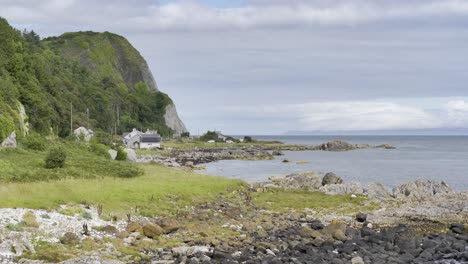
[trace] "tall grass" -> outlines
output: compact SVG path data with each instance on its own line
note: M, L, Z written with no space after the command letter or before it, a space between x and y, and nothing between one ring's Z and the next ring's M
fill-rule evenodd
M78 203L97 205L102 205L105 213L111 213L122 216L127 213L134 212L138 207L138 213L146 216L175 214L179 210L183 210L186 206L190 206L208 201L227 191L241 188L245 184L239 180L232 180L220 177L200 175L192 172L175 170L155 165L141 165L145 172L144 176L133 178L115 178L105 177L97 179L67 179L47 182L7 183L0 185L0 207L15 207L52 209L61 204Z

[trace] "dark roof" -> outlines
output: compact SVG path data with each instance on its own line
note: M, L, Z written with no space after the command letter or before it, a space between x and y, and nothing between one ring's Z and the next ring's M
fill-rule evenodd
M141 136L141 142L152 143L150 142L156 143L161 142L161 137L156 135L145 135L145 134Z

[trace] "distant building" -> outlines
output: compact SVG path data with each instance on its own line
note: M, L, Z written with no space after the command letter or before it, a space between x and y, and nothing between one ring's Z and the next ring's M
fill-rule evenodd
M228 136L223 135L220 131L215 131L215 132L217 135L218 140L226 141L227 137Z
M161 146L161 137L156 131L148 130L144 133L133 128L132 132L128 132L123 134L123 142L126 146L126 147L134 149L145 149L160 148Z

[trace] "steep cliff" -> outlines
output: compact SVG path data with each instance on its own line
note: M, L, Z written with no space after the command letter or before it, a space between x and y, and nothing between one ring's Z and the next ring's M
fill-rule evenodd
M156 129L166 136L182 133L187 130L178 116L173 102L168 95L159 90L146 61L140 54L124 37L106 32L102 33L86 32L66 33L58 37L52 37L42 40L33 32L20 32L12 28L4 19L0 18L0 125L3 129L0 132L1 137L14 127L18 130L25 130L21 112L25 112L28 116L29 128L40 133L55 133L64 137L70 133L70 108L73 107L73 127L84 126L97 130L120 133L136 127Z

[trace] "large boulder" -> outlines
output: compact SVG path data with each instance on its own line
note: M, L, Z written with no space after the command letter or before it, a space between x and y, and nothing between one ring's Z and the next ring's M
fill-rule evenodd
M367 186L366 191L366 193L369 198L377 200L387 200L392 198L392 196L391 194L382 184L378 183L371 183Z
M352 150L356 149L356 146L347 142L339 140L335 140L337 141L333 141L325 143L319 146L320 151L321 150L328 151L343 151Z
M80 127L76 129L75 129L73 133L77 138L79 140L83 139L87 142L89 142L94 134L94 132L90 129L88 129L84 127Z
M135 162L137 160L137 156L135 150L134 150L130 148L125 148L124 150L127 154L127 160L133 162Z
M75 245L80 243L80 237L74 233L70 232L68 232L64 234L63 237L60 238L60 242L63 244L68 245Z
M429 180L415 180L417 181L402 184L394 188L393 189L393 196L396 198L401 199L414 198L420 200L424 200L430 198L434 196L453 193L453 190L445 182L441 181L442 182L437 182Z
M146 236L150 238L156 238L160 236L160 235L164 233L164 230L158 225L154 223L148 223L143 226L143 234Z
M328 173L326 173L322 180L322 184L323 186L333 184L339 184L343 183L343 180L335 174L330 172Z
M14 130L6 139L5 138L1 144L1 147L16 148L17 146L16 138L16 134Z
M108 152L112 159L113 159L114 161L117 156L117 151L113 149L109 149Z

